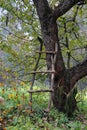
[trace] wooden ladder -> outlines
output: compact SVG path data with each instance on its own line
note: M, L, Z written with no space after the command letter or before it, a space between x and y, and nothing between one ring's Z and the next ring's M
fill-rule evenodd
M53 51L47 51L43 52L42 49L42 45L41 43L40 49L41 50L36 52L39 53L39 58L37 60L36 65L34 71L30 72L30 74L33 74L32 79L32 83L30 88L31 89L27 91L30 95L30 102L32 105L32 93L46 92L50 92L50 98L49 96L48 106L46 110L48 113L50 110L52 101L53 91L54 82L55 68L56 57L57 51L57 43L55 43L55 50ZM44 89L38 90L33 90L33 88L35 77L37 73L51 73L51 84L50 89L42 90ZM51 60L52 64L51 68L53 68L51 70L43 71L37 71L37 68L40 57L42 53L49 54L51 54ZM31 104L30 109L32 112L32 106Z

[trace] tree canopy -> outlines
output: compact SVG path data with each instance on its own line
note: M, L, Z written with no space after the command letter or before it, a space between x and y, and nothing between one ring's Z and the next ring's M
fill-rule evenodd
M42 37L41 34L39 21L33 1L24 0L16 1L18 0L12 1L8 0L6 1L2 0L0 4L0 11L1 9L0 18L1 19L0 26L0 31L1 29L0 37L1 41L0 48L4 51L8 58L8 61L12 64L9 69L9 66L5 65L5 69L7 70L11 70L11 67L14 68L14 72L16 75L20 75L18 73L24 70L25 70L25 73L29 71L30 71L31 68L33 69L34 67L32 63L36 62L37 54L34 50L39 48L39 42L37 38L38 36ZM62 1L52 0L52 1L48 1L50 6L53 10L56 20L59 16L57 22L59 28L59 32L62 51L64 58L66 57L66 58L65 62L67 67L72 66L74 61L74 63L76 63L80 62L86 55L86 51L84 51L84 49L86 50L86 24L86 5L81 1L76 1L72 3L67 4L68 1L63 2L63 3L66 8L62 9L60 9L62 5L63 8L62 2L61 4L58 4ZM71 7L73 7L71 11L68 11ZM73 62L70 62L70 56L71 58ZM75 7L72 6L78 3ZM60 17L62 14L64 16ZM19 69L18 65L19 67L20 65L20 71ZM32 66L30 69L29 66ZM69 12L65 14L66 13L64 12ZM81 55L78 54L80 53Z

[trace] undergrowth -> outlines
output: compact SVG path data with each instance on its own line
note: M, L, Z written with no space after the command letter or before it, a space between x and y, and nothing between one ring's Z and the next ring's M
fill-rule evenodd
M73 115L73 117L71 118L69 118L63 113L58 112L55 108L52 107L50 112L48 114L45 110L47 107L49 97L49 93L45 93L33 94L33 103L29 102L29 94L27 91L29 88L29 86L24 84L21 84L23 85L10 87L2 86L0 88L0 96L1 96L5 99L5 103L2 105L0 105L0 128L2 128L2 130L86 130L87 128L87 92L85 89L82 93L80 92L78 93L76 97L78 104L78 108ZM34 89L38 89L37 85L36 87L35 85ZM32 109L31 111L31 107L32 105Z

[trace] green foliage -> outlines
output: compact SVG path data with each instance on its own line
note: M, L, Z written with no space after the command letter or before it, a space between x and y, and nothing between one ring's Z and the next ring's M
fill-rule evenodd
M86 34L86 23L87 19L86 18L85 13L84 9L85 10L87 5L85 5L81 8L78 6L73 7L72 10L71 10L61 17L59 18L57 22L58 22L59 30L59 40L60 38L62 52L66 67L68 67L67 64L68 60L69 62L69 66L72 67L74 63L78 64L77 63L82 61L86 56L86 52L85 48L87 43ZM69 56L70 54L70 58Z
M35 94L33 94L33 104L30 103L29 100L29 94L27 93L26 92L29 87L29 85L22 82L21 81L20 85L15 85L17 84L12 83L13 86L8 87L8 88L2 85L0 85L0 94L5 100L5 104L1 105L0 108L1 113L0 118L0 123L3 124L5 123L4 128L5 126L6 130L20 130L24 129L29 130L29 129L40 130L46 130L44 129L53 130L51 129L58 130L79 130L86 129L87 127L87 90L83 91L82 96L82 101L78 103L79 111L76 111L74 114L73 118L68 118L65 114L61 113L60 113L54 108L53 107L49 113L47 113L44 111L47 107L48 101L48 95L46 92L45 94L41 93L39 95ZM41 87L35 86L34 85L34 89L40 88ZM77 98L77 102L80 95L80 93L78 93ZM33 109L31 112L29 108L31 106L31 104Z
M38 51L39 46L39 42L36 37L40 36L41 38L41 29L38 17L36 11L35 7L31 1L25 0L19 0L21 1L15 0L10 0L4 1L6 0L1 0L0 3L0 7L2 14L0 18L1 23L0 28L0 32L6 32L7 34L3 36L3 33L0 37L0 50L1 50L7 54L8 54L7 61L9 62L10 66L4 63L6 62L3 62L3 67L2 72L9 68L10 70L10 74L14 73L15 78L21 79L27 81L32 77L28 73L33 70L36 63L36 60L39 54L34 52ZM84 48L85 47L87 43L86 36L85 27L87 23L86 13L86 9L87 7L85 4L83 7L74 6L71 11L68 12L57 20L58 25L59 29L59 39L61 43L61 47L66 67L68 67L69 54L70 54L70 58L69 65L71 68L73 66L73 62L77 63L81 61L85 58L86 54L86 52ZM45 60L45 55L43 54L39 63L38 67L39 71L42 68L46 68L45 64L46 64ZM52 1L47 0L52 8L61 2L61 0L50 0ZM66 37L68 40L68 45L66 39ZM37 78L40 77L38 74ZM66 25L66 30L65 28Z
M8 0L8 1L1 0L0 3L0 8L2 12L2 15L0 17L1 24L0 27L1 32L6 32L7 34L5 35L2 33L0 34L2 34L0 38L0 51L4 51L3 52L8 55L5 58L5 60L2 61L4 66L3 65L2 74L4 70L6 73L7 71L5 70L10 69L9 73L10 75L13 74L15 78L21 79L25 81L27 81L32 77L28 73L33 70L36 63L37 57L38 57L38 53L34 53L39 50L40 43L39 42L37 39L38 35L40 35L40 30L39 21L36 15L36 11L34 7L32 2L25 0L27 1L21 1L23 0L17 1L13 1ZM9 64L6 64L6 60L7 58L7 60ZM43 64L45 63L42 60ZM39 65L40 67L42 66L40 65ZM4 38L3 36L4 35ZM11 80L11 77L10 78Z

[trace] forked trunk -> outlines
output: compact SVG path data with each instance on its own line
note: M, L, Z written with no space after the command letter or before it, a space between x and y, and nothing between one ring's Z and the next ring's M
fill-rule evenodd
M87 75L87 59L81 63L73 67L68 70L65 68L65 64L63 58L61 49L58 34L58 27L56 22L57 18L58 18L64 14L70 9L77 3L81 1L82 0L64 0L60 2L57 7L54 8L54 10L50 8L47 0L33 0L34 3L36 7L37 13L38 14L41 27L42 36L44 45L46 50L47 51L54 52L51 54L52 53L48 53L46 54L47 68L48 70L52 70L52 64L54 64L54 67L53 67L55 71L54 76L52 77L53 82L51 87L55 90L54 91L52 95L52 99L54 107L55 107L60 111L67 113L68 116L71 116L74 111L76 107L76 101L75 97L77 92L77 89L74 87L75 83L83 77ZM51 79L51 74L49 74L50 76ZM56 50L55 48L56 45ZM56 57L55 55L56 53Z
M46 49L47 52L51 51L56 52L54 53L52 54L47 53L46 56L47 64L47 68L48 70L52 70L52 59L51 59L53 56L54 62L53 60L54 64L54 68L55 72L53 81L53 83L54 81L53 86L51 86L54 90L54 92L52 96L52 99L54 107L58 109L58 110L63 112L67 114L69 116L71 116L74 111L76 107L76 101L75 97L77 92L76 93L76 89L74 89L74 84L73 87L70 83L71 77L69 70L66 69L64 63L61 50L59 41L58 36L58 30L56 22L51 18L50 19L43 23L43 21L41 24L44 43L44 45ZM51 79L51 75L50 73L50 77ZM55 53L56 53L56 57L55 54ZM56 49L55 47L56 45Z

